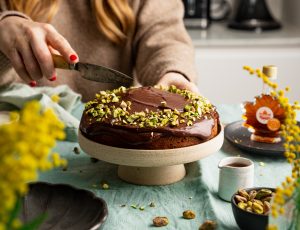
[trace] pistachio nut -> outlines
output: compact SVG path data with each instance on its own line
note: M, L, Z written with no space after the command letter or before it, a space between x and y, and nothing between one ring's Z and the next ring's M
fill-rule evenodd
M256 203L262 206L263 206L263 202L260 200L255 199L254 198L253 203Z
M246 209L245 210L249 212L253 212L252 207L248 207L250 206L246 207Z
M255 202L254 202L252 206L253 211L258 214L263 214L264 210L263 211L263 206Z
M249 192L249 200L253 200L256 196L257 195L257 191L255 190L253 190Z
M157 227L160 227L168 225L169 222L167 217L158 217L160 216L156 217L153 219L153 225Z
M261 199L265 197L270 196L272 195L272 191L268 189L262 189L258 191L255 198L257 199Z
M187 210L183 212L183 218L186 219L194 219L196 216L195 212L191 210Z
M210 220L206 220L199 228L199 230L213 230L217 229L217 223L214 221Z
M255 213L259 214L268 215L270 211L271 207L270 202L274 193L270 190L268 189L252 190L248 192L244 189L240 189L237 193L234 198L235 198L236 203L238 203L238 207L246 211Z
M262 199L263 203L265 201L270 202L272 198L272 196L268 196Z
M241 202L245 202L246 204L247 200L245 197L239 195L235 195L235 199L237 203Z
M263 213L266 215L268 215L270 211L271 207L270 203L268 201L264 201L263 204L263 211L264 209Z
M238 205L238 207L244 210L247 206L247 204L243 202L239 202Z
M248 201L247 203L248 207L252 207L253 203L252 201Z
M249 195L246 190L242 189L239 189L238 192L239 195L245 198L246 198L247 201L249 199Z

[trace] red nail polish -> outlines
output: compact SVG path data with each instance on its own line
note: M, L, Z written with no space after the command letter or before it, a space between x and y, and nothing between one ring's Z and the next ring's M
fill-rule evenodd
M71 56L69 57L71 61L75 61L77 58L78 57L74 54L71 54L73 55L69 55Z
M34 87L38 84L37 83L36 81L32 81L28 84L32 87Z
M57 79L56 75L54 75L48 80L53 81L55 81Z

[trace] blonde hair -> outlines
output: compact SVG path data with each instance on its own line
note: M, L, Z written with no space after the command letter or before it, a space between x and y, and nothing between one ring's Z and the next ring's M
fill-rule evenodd
M132 9L129 4L127 0L90 0L93 11L94 16L96 20L98 28L102 31L107 38L114 43L119 44L123 43L126 39L129 34L133 32L135 25L135 18ZM33 20L43 22L49 22L56 13L58 9L59 1L57 0L7 0L8 9L17 11L22 12L31 17Z

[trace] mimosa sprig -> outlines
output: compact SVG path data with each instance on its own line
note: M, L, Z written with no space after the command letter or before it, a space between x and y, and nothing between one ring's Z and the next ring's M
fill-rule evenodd
M0 198L0 229L22 229L22 225L18 219L13 218L9 215L13 212L18 200L18 197L23 196L27 193L28 187L27 183L36 180L38 175L38 171L44 171L59 166L65 166L67 162L56 153L50 151L55 146L56 140L61 140L65 138L64 125L57 117L51 109L42 110L40 105L36 100L25 105L24 109L19 112L11 112L11 123L0 126Z

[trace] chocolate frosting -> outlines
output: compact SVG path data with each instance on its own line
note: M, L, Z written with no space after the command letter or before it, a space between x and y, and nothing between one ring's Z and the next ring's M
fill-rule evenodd
M128 145L137 145L155 140L163 136L196 137L203 141L207 140L211 137L212 129L219 117L214 107L209 113L203 114L201 118L196 120L192 126L188 126L184 123L174 127L167 126L163 127L145 127L141 128L137 126L129 125L122 125L112 124L113 118L99 122L91 115L84 111L81 120L80 129L84 136L93 140L97 140L97 137L103 135L109 135ZM138 88L132 88L121 94L122 101L132 101L130 113L145 111L147 109L150 111L156 111L168 108L173 110L176 109L180 112L183 112L186 105L187 105L191 102L181 95L151 87L142 87ZM161 101L165 101L166 105L162 106Z

